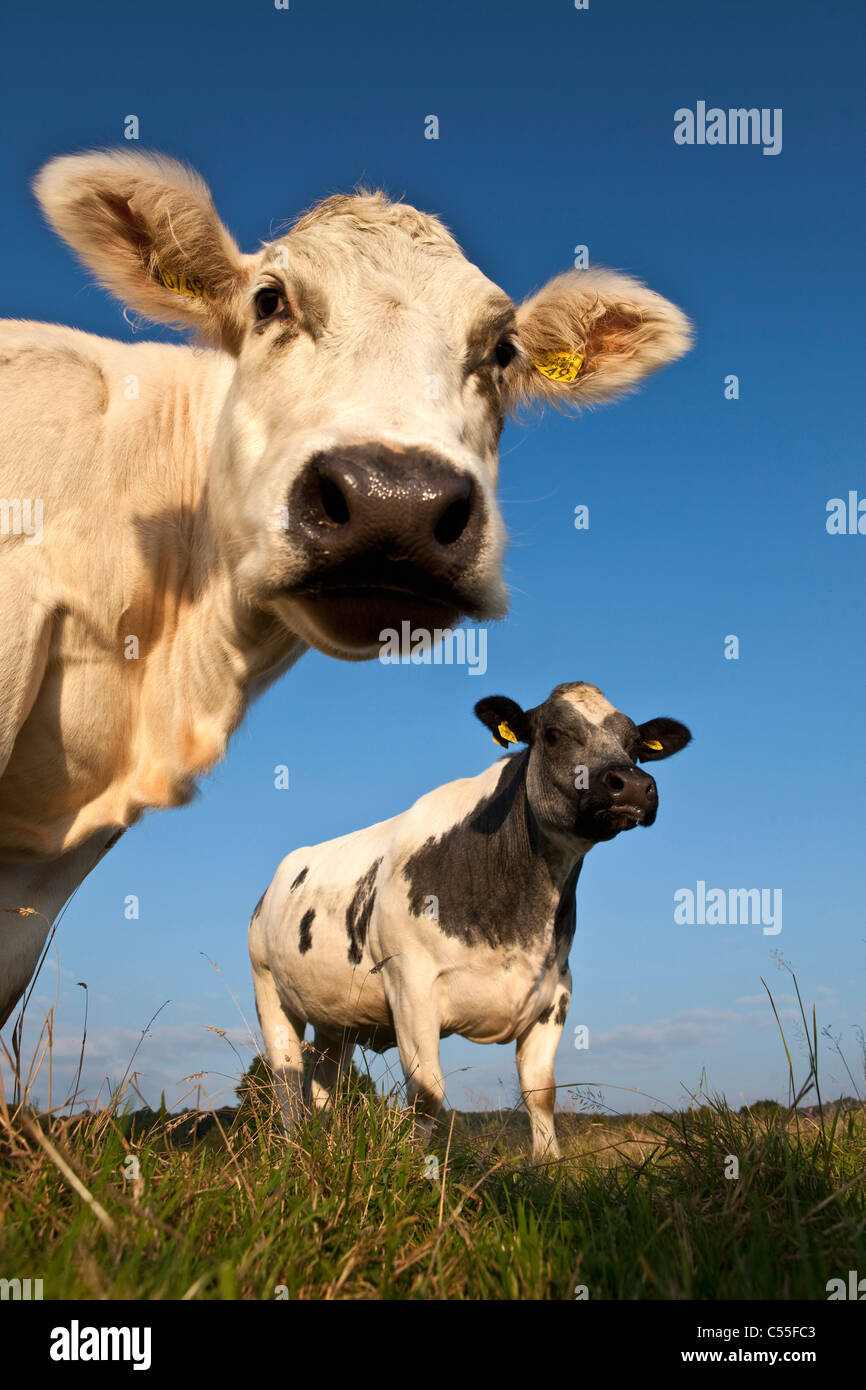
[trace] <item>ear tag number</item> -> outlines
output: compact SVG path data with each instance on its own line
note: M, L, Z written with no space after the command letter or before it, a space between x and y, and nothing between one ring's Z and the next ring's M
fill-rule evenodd
M157 265L157 273L160 280L165 287L173 292L191 297L200 298L204 296L204 287L202 282L199 278L184 275L165 270Z
M533 365L546 377L553 381L570 383L576 380L584 361L584 354L568 351L555 351L543 354Z

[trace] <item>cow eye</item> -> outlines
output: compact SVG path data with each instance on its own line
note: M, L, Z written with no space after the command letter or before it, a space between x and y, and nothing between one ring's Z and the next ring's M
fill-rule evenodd
M259 321L268 319L285 310L287 303L285 298L277 288L268 286L262 288L256 293L254 301L256 317Z
M554 746L560 741L561 735L561 731L554 727L547 727L544 732L545 743L550 747Z
M494 358L498 366L502 369L506 369L515 358L517 351L517 346L511 339L503 338L497 343L494 353Z

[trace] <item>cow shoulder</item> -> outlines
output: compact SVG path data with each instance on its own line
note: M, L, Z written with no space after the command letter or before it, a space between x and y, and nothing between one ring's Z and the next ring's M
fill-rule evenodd
M108 403L109 388L99 355L91 346L99 341L76 331L34 324L1 322L0 327L0 458L2 462L4 495L51 496L52 492L70 502L64 460L74 461L80 474L80 460L93 451Z
M431 918L443 934L466 944L496 948L508 944L530 945L546 927L552 910L550 876L538 850L533 823L528 813L525 794L525 753L504 758L475 778L449 784L419 801L407 816L406 827L413 831L410 837L401 836L399 867L412 916Z

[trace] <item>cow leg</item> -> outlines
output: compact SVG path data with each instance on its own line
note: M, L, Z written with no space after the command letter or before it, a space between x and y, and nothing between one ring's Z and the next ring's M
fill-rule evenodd
M407 1082L407 1100L414 1113L414 1136L426 1144L429 1139L445 1097L445 1084L439 1056L440 1032L440 1018L430 1010L431 991L420 991L409 996L402 991L398 1003L391 999L391 1004L401 1065Z
M24 994L37 966L51 927L64 904L120 834L107 830L93 836L76 849L56 860L43 863L22 863L0 862L0 1028L4 1025Z
M521 1090L530 1120L532 1143L532 1158L537 1161L560 1158L560 1151L555 1132L554 1111L556 1094L554 1071L554 1057L562 1035L570 992L564 987L558 991L554 1009L545 1022L537 1020L518 1037L516 1058Z
M275 1090L287 1132L291 1133L292 1128L303 1118L305 1111L303 1088L303 1042L305 1019L285 1009L280 1001L270 968L262 965L253 968L254 987L257 1010L268 1059L275 1075Z
M7 907L4 901L2 905L5 909L0 916L0 1028L6 1023L24 993L40 959L51 925L49 919L35 911L22 917L17 907Z
M314 1036L316 1058L310 1076L310 1100L318 1111L329 1109L339 1085L348 1070L354 1048L354 1040L346 1033L339 1037L326 1034L317 1029Z

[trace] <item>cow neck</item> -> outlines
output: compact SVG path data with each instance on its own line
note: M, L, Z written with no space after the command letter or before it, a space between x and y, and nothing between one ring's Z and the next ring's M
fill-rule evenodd
M196 521L179 540L170 527L152 528L149 560L156 583L146 612L136 621L146 659L139 669L141 685L138 719L139 764L132 801L141 806L171 806L188 797L190 784L220 760L250 701L290 666L307 648L270 614L240 603L229 568L219 560L207 515L206 489L195 512Z
M243 705L250 685L260 688L274 679L307 648L270 612L245 602L238 592L230 552L232 537L223 537L217 525L214 502L214 470L217 464L219 430L232 380L221 354L208 353L195 359L192 367L166 383L148 417L148 435L151 441L152 490L161 496L161 506L150 506L146 521L136 520L140 546L146 548L156 613L153 624L156 638L176 646L175 637L205 648L203 663L193 658L191 674L198 699L208 703L208 683L222 685L228 672ZM187 619L177 624L177 634L165 617L173 615ZM200 664L211 680L201 681ZM222 390L214 377L222 373Z
M566 961L576 927L576 886L589 844L579 849L572 844L558 841L545 832L529 801L527 782L530 752L526 750L512 760L516 765L510 777L507 762L498 790L510 804L503 819L502 836L497 855L502 871L504 884L509 884L517 899L513 907L521 921L523 937L552 933L549 957Z
M495 786L463 819L438 836L432 836L409 857L402 872L409 885L410 911L421 916L432 896L438 903L438 926L445 936L457 938L470 945L485 944L493 948L512 946L533 950L553 932L558 940L573 917L574 887L577 877L576 856L568 858L543 833L529 805L526 790L527 752L504 761Z
M589 845L576 849L573 843L557 840L544 830L529 801L527 782L530 754L528 749L505 762L490 808L502 799L498 809L494 814L494 819L501 817L501 836L496 837L496 852L506 877L524 876L534 862L543 863L548 873L551 887L561 894L570 882L575 882Z

